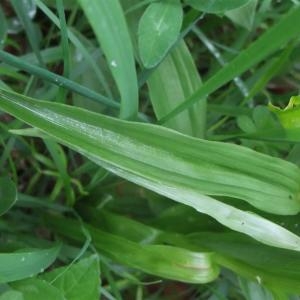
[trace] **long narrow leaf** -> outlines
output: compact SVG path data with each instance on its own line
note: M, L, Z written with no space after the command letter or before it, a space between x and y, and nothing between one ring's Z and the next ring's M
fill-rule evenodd
M240 146L197 139L182 135L171 130L153 125L124 121L97 114L78 108L50 102L39 101L8 91L0 90L0 108L54 137L58 141L74 149L110 171L129 180L172 199L190 206L201 212L211 216L231 229L245 233L266 244L300 251L300 241L299 237L279 226L255 214L242 211L205 195L205 194L229 196L242 199L265 211L280 214L294 214L299 212L300 206L299 196L300 190L300 173L297 166L283 160L258 153L254 151Z
M176 107L173 111L160 120L160 123L163 123L175 116L182 111L186 109L199 100L210 94L234 78L238 76L273 53L291 40L298 37L300 33L300 26L294 26L300 18L300 4L294 8L275 25L264 33L261 37L251 44L248 48L244 50L235 58L223 68L214 75L197 90L191 97L181 104Z
M179 104L178 100L186 99L192 95L202 84L200 77L191 55L185 43L182 41L175 47L153 73L152 73L147 82L149 89L149 93L152 104L157 117L159 119L163 117ZM188 135L199 137L203 137L205 131L206 115L206 101L202 99L202 101L193 106L187 111L183 112L165 124L168 127Z
M136 117L138 109L138 92L137 79L132 45L126 22L122 8L118 0L78 0L85 13L93 29L107 59L112 73L119 89L121 96L121 110L120 114L122 118L132 118Z

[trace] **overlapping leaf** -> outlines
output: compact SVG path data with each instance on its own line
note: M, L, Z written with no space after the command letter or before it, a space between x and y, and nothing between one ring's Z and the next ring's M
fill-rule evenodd
M150 68L156 66L163 58L171 47L176 41L179 35L183 17L183 13L180 1L178 0L166 0L164 1L156 2L149 5L142 17L139 24L138 37L140 56L143 63L146 68Z
M133 50L130 37L122 8L118 0L78 0L87 17L94 31L104 53L108 61L109 66L120 92L122 101L121 104L121 118L133 118L137 116L138 102L138 89Z
M142 124L120 120L93 113L82 109L54 103L38 101L8 91L0 90L0 108L45 132L60 142L74 149L110 171L129 180L174 200L190 206L201 212L211 216L231 229L245 233L266 244L300 251L300 241L299 237L279 226L255 214L242 211L205 195L205 194L230 196L245 200L255 206L266 211L281 214L296 214L300 209L299 197L300 174L297 166L280 159L260 154L246 148L229 144L206 141L185 136L164 128L147 124Z

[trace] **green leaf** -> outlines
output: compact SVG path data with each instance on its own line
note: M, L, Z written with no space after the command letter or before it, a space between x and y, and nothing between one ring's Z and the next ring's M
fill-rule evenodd
M9 177L0 177L0 216L6 212L14 205L17 200L17 192L15 184L13 183Z
M98 251L119 262L147 273L166 278L184 282L197 283L206 283L215 279L219 273L219 268L213 261L213 257L212 253L191 251L177 247L162 245L142 245L138 243L130 241L120 236L107 233L89 225L85 225L91 236L95 247ZM84 238L79 229L79 223L68 218L51 217L47 219L48 224L55 230L65 236L81 242Z
M57 256L61 247L57 246L52 248L46 249L28 250L24 250L19 252L11 253L0 253L0 283L10 282L26 278L37 274L44 271L44 269L48 267L53 263Z
M140 19L138 31L138 41L140 56L143 63L146 68L151 68L156 66L165 56L170 48L175 43L179 36L183 18L183 13L180 1L178 0L165 0L150 4Z
M100 279L99 260L97 255L94 255L87 258L81 260L75 264L65 267L57 268L52 271L39 276L39 278L45 280L58 289L66 299L75 300L83 300L87 299L92 300L98 300L100 295L99 296Z
M257 2L259 1L255 0L249 0L247 4L241 7L231 10L225 12L225 15L229 18L235 23L247 29L247 30L251 30L253 26L253 24L255 17Z
M0 49L2 49L5 43L5 42L7 35L7 23L5 15L1 6L0 7L0 20L1 24L0 31Z
M32 279L28 279L16 282L11 284L12 287L16 290L22 293L23 297L24 300L41 300L39 299L48 300L65 300L68 298L65 298L61 292L56 288L51 285L47 282L39 279L33 278Z
M219 264L234 271L235 272L252 280L255 280L267 287L273 289L278 288L283 291L298 293L300 292L300 287L298 283L300 278L300 259L299 252L289 251L290 250L272 248L268 246L259 243L237 233L229 232L216 233L208 232L189 234L186 240L191 243L190 247L195 250L199 247L215 253L215 257Z
M12 290L10 290L6 292L1 295L0 296L0 300L24 300L24 298L21 292L16 291Z
M39 47L40 40L39 39L39 35L37 29L39 27L35 27L31 19L32 19L32 12L36 11L35 3L32 1L25 1L11 0L10 2L14 9L20 21L26 32L27 38L32 49L38 60L41 65L43 65L43 62Z
M186 109L196 102L217 90L219 88L234 78L238 76L279 49L291 40L298 37L300 33L300 26L294 26L300 18L300 6L294 6L289 13L284 16L271 28L262 35L246 49L244 50L230 62L220 70L217 72L200 87L194 94L181 104L174 109L170 113L160 120L160 123L163 123L175 116L182 111Z
M259 208L268 212L280 214L296 214L300 209L300 172L297 166L283 160L258 153L250 149L235 145L208 141L192 138L162 127L146 124L124 121L108 117L78 108L60 104L36 100L8 91L0 90L0 108L5 111L45 132L60 142L72 148L113 173L176 201L190 206L203 213L211 216L229 228L245 233L262 242L271 245L291 249L300 250L300 241L299 237L279 226L251 212L245 212L229 205L216 200L206 195L220 195L242 199Z
M121 94L121 110L120 114L122 118L135 118L138 110L138 89L133 50L130 37L122 8L118 0L78 0L87 17L92 27L106 57L111 71Z
M196 91L202 83L192 57L184 41L181 41L169 54L150 76L147 82L149 89L149 95L156 115L158 120L168 113L179 104L178 100L182 99L186 99ZM168 127L191 136L203 137L205 129L206 117L206 101L200 101L202 102L190 108L189 111L184 112L179 115L165 124Z
M214 254L213 258L214 262L220 264L224 261L226 267L235 271L240 275L256 281L259 280L269 287L273 289L277 287L283 291L298 293L300 292L300 287L297 283L300 279L300 253L281 249L275 249L257 242L243 235L236 233L224 232L223 228L215 226L212 230L222 232L213 232L209 231L203 227L197 225L203 221L203 216L198 214L198 216L186 206L178 205L173 212L171 207L169 212L174 213L174 220L167 218L168 229L161 230L166 226L160 222L158 224L155 217L155 228L150 226L120 215L105 212L101 209L96 210L92 207L88 208L82 204L80 211L93 225L115 235L119 235L132 241L139 242L145 244L153 244L162 243L182 247L198 252L210 251ZM180 233L177 231L189 224L189 218L193 218L194 222L187 227L191 227L185 232ZM285 222L290 221L293 228L298 216L295 216L293 221L290 217L285 217ZM207 226L212 221L205 218L203 226ZM180 214L179 208L185 209ZM178 219L182 220L178 225Z
M229 10L235 9L244 5L248 3L250 1L248 0L229 0L223 1L225 0L213 0L209 1L205 0L185 0L185 3L191 6L195 9L205 12L210 13L223 13Z

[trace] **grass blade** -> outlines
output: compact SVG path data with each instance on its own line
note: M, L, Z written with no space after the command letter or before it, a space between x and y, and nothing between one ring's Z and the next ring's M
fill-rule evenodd
M73 27L71 31L68 27L67 30L67 34L70 41L78 50L83 57L94 72L94 73L96 77L102 85L107 95L111 98L113 98L112 97L109 85L102 71L97 65L94 60L92 56L82 41L76 36L74 28ZM35 0L35 1L39 8L60 30L61 26L60 21L57 17L44 3L39 0ZM64 0L64 7L66 7L67 6Z
M69 88L70 90L86 97L93 100L104 104L112 108L119 108L119 104L106 97L87 88L73 81L42 68L35 65L30 64L19 58L4 51L0 50L0 58L6 63L19 69L24 70L36 76L44 79L61 87Z
M199 75L190 53L185 43L182 41L177 45L151 75L148 80L149 94L154 110L158 119L164 116L180 103L175 100L186 99L196 91L202 83ZM188 135L199 137L204 137L206 118L206 101L203 101L191 107L189 111L183 112L179 115L165 124L168 127Z
M38 60L40 65L42 66L44 65L40 51L40 48L38 43L37 34L31 19L29 15L28 7L27 7L30 2L31 1L24 1L12 0L11 3L14 8L14 9L25 29L27 37L32 48Z
M7 177L0 177L0 216L7 212L14 204L16 202L17 198L17 192L15 184Z
M122 8L118 0L99 0L95 1L85 0L78 0L87 17L92 27L106 57L110 68L120 92L121 98L121 106L120 117L127 119L134 118L137 116L138 108L138 89L133 50L130 37Z
M294 26L300 18L300 5L298 5L282 18L279 22L266 32L257 40L251 44L248 48L244 50L235 58L206 82L188 99L178 106L171 112L160 120L159 123L164 123L192 105L200 99L204 99L208 95L215 91L222 86L234 78L238 76L276 51L291 40L298 37L300 33L300 26Z

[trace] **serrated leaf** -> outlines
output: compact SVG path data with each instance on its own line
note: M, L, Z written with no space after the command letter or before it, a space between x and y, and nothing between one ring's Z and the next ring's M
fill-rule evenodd
M143 63L146 68L151 68L157 65L164 57L173 44L175 43L180 33L183 17L183 13L180 1L178 0L167 0L150 4L143 14L139 23L138 34L138 41L140 56Z
M212 13L223 13L229 10L235 9L244 5L248 3L251 0L225 0L227 1L221 0L209 0L211 1L203 0L185 0L185 3L191 6L195 9L205 12Z
M17 199L17 192L15 184L13 183L9 177L0 177L0 216L6 212L13 206Z

